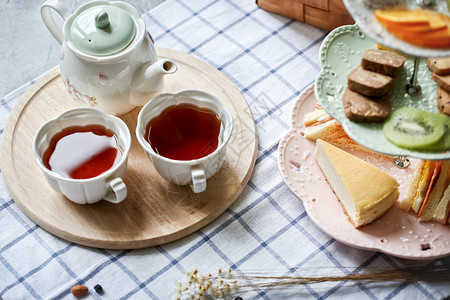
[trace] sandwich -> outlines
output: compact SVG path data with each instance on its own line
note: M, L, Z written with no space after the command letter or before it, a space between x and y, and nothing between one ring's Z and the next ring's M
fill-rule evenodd
M400 202L400 207L406 211L413 210L419 217L419 221L436 221L443 224L447 223L449 218L450 204L450 160L442 161L419 160L418 164L406 195Z
M450 217L449 213L450 209L450 189L448 184L447 187L433 215L433 220L442 224L449 224L450 222Z
M372 165L322 140L316 140L315 158L318 164L348 217L352 225L356 228L363 226L372 222L380 217L388 210L392 207L399 197L399 184L392 176Z

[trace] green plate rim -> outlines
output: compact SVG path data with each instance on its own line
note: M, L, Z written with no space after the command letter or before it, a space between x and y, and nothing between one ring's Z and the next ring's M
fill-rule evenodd
M365 46L376 48L376 43L364 34L357 24L341 26L335 29L324 39L319 51L321 71L315 81L315 94L319 103L324 109L329 114L341 124L348 135L354 140L360 144L374 151L385 154L395 156L406 156L429 160L441 160L450 159L450 151L438 152L423 151L401 148L389 142L384 136L382 132L382 123L360 123L352 122L345 117L342 103L340 98L347 85L346 78L351 66L356 67L355 62L342 60L338 61L328 61L328 53L333 45L345 47L345 43L340 41L349 38L353 42L352 46ZM347 46L346 51L350 51L355 59L359 56L359 62L363 53L353 47ZM424 90L424 97L433 97L427 93L436 89L437 84L433 83L427 86L428 92ZM433 105L436 107L425 110L437 112L437 105ZM413 57L407 55L407 60L412 61ZM397 83L396 88L397 90L401 83ZM337 84L338 80L342 80L340 84ZM340 71L343 67L347 70ZM339 50L334 49L338 54ZM393 102L393 111L395 106ZM421 104L426 105L423 101ZM343 66L346 62L347 66ZM404 76L408 76L405 72ZM422 64L425 64L424 59Z

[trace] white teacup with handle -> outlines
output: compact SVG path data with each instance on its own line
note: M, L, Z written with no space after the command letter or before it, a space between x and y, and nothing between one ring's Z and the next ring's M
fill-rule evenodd
M101 200L105 200L114 203L121 203L127 196L127 189L125 184L122 179L126 173L128 156L131 144L131 137L130 132L126 124L120 119L95 108L82 107L70 109L64 112L55 118L44 123L37 131L34 137L33 144L33 149L37 162L50 186L57 192L63 194L70 200L79 204L92 204ZM117 139L117 143L121 151L121 155L120 160L116 161L113 166L95 177L82 179L74 179L63 175L50 169L45 165L44 158L44 153L49 149L50 143L55 135L60 133L65 129L75 126L90 126L92 125L99 125L109 130L113 131ZM78 155L81 151L86 151L89 145L85 144L79 145Z
M233 127L233 121L231 113L225 107L218 97L206 91L192 89L181 91L177 93L167 93L159 95L149 101L142 109L139 114L136 130L136 137L148 156L152 161L157 172L164 178L169 181L179 185L190 185L193 192L198 193L203 192L206 188L208 179L218 172L224 162L226 151L226 146L230 138ZM148 123L154 118L158 116L167 108L178 104L191 104L201 108L205 108L211 110L217 115L221 122L221 130L218 137L218 144L216 149L211 153L200 158L188 160L178 160L165 157L156 152L150 144L146 136L147 128Z

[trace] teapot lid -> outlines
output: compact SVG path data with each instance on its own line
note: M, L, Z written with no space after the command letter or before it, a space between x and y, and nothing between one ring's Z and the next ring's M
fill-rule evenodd
M69 30L70 39L76 48L84 52L92 55L101 56L105 56L114 54L120 52L130 44L134 38L136 33L136 26L132 16L125 10L115 6L109 5L99 5L87 9L83 11L77 16L74 19Z

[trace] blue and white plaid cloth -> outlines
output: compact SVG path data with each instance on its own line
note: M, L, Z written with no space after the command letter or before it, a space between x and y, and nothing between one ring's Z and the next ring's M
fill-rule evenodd
M158 47L172 48L200 58L215 67L232 80L247 101L254 115L259 141L256 166L248 184L236 202L217 219L197 232L172 243L140 250L116 251L83 247L55 237L32 222L17 206L1 180L0 185L0 299L73 299L69 289L76 284L83 284L91 288L87 299L174 299L176 282L183 279L183 271L196 268L202 273L215 272L220 268L234 271L259 270L270 275L273 270L288 275L302 275L300 270L330 268L338 275L359 274L366 268L407 266L416 263L376 252L359 250L339 243L322 232L308 217L301 202L284 184L277 167L277 151L279 139L290 129L292 108L300 93L313 83L320 69L318 57L319 47L327 32L305 24L263 11L256 6L255 1L227 0L169 0L142 16ZM339 281L286 289L269 288L239 295L245 299L441 299L450 296L450 284L410 283L376 283L368 284ZM11 110L21 96L35 82L31 82L0 100L0 135ZM100 283L105 291L103 295L95 294L93 287Z

